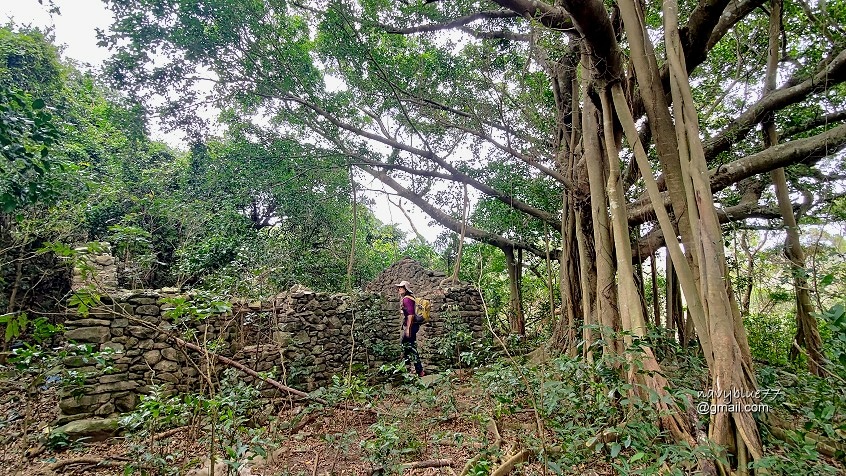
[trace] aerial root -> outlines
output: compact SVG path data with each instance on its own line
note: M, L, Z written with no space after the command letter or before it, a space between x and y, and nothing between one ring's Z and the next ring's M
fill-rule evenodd
M820 435L802 430L805 441L813 444L818 452L828 457L838 459L842 461L844 460L843 454L846 453L846 447L833 440ZM787 433L790 431L796 431L796 428L792 426L787 422L776 416L766 412L761 420L764 425L766 425L772 435L780 440L788 443L792 442Z
M524 449L511 457L510 457L501 465L491 473L491 476L505 476L513 470L516 465L527 461L535 453L529 449Z

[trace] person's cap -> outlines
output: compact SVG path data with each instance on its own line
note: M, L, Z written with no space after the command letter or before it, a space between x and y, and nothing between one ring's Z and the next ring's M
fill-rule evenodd
M399 283L394 285L397 287L402 287L406 289L407 291L411 293L412 291L410 287L410 283L407 281L404 280Z

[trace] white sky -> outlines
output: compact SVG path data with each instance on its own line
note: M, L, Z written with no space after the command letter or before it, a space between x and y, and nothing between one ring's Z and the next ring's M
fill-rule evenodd
M53 28L56 43L63 47L63 57L74 59L86 68L98 69L110 54L108 50L97 46L96 29L107 30L111 22L111 15L104 6L101 0L54 0L55 5L61 10L59 15L51 15L46 7L39 4L37 0L0 0L0 23L4 24L14 20L14 24ZM377 217L386 224L396 224L413 238L413 234L407 220L399 210L390 205L384 194L369 192L367 195L375 199L375 204L372 208ZM415 221L416 228L428 241L432 242L443 229L439 226L431 227L427 225L430 220L423 212L404 200L404 206ZM163 141L175 147L185 149L179 132L164 133L156 124L151 124L151 134L155 140ZM376 179L362 185L367 188L379 190L387 189ZM396 203L399 199L395 196L391 199Z
M109 49L97 46L96 29L108 30L112 18L101 0L54 0L54 4L60 9L60 14L50 14L47 7L39 4L37 0L22 0L14 1L6 0L0 10L0 22L5 23L12 21L18 25L28 25L44 28L52 28L56 44L62 48L63 58L76 60L83 69L97 70L110 55ZM177 131L163 132L157 124L152 123L151 134L154 140L162 141L176 148L185 148L181 133Z
M66 46L65 56L90 65L99 65L108 57L108 51L96 45L96 28L107 29L111 21L111 16L104 7L100 0L55 0L55 4L60 8L61 15L50 15L47 8L39 4L37 0L4 0L0 12L0 21L6 23L11 19L17 24L54 28L57 44Z

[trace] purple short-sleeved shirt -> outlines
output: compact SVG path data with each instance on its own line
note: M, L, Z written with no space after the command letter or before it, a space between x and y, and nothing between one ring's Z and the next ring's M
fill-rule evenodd
M407 317L410 315L414 316L415 307L415 303L412 298L408 296L404 296L402 299L402 305L403 317Z

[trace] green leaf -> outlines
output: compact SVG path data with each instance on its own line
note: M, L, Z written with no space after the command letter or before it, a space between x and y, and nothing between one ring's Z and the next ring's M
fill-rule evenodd
M820 286L824 287L829 285L833 283L835 278L833 274L829 274L825 275L820 281Z
M611 458L616 458L619 454L622 448L622 446L618 443L614 443L611 447L611 449L610 454Z
M6 324L5 333L5 341L8 342L14 338L19 335L20 330L18 326L18 322L13 319Z
M835 407L832 405L827 405L823 410L821 413L820 418L822 420L826 420L826 421L831 419L835 412Z

